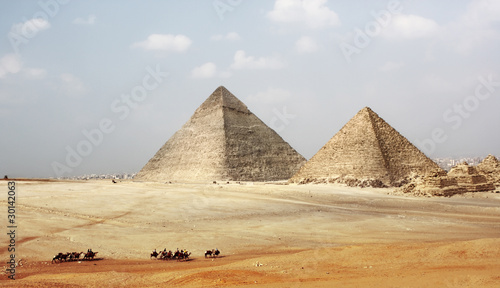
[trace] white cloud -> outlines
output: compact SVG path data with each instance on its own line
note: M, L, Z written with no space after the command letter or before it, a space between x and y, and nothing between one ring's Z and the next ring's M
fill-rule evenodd
M448 44L452 43L453 48L457 53L461 54L466 55L475 50L479 47L484 47L488 41L495 39L500 37L498 33L495 29L489 29L476 27L476 28L461 26L450 27L447 35L443 38L448 40Z
M449 25L443 38L448 42L453 44L453 46L458 53L463 54L467 54L479 47L484 46L489 41L497 39L500 39L500 33L497 26L500 21L500 1L482 0L477 0L470 3L462 17L456 22Z
M66 96L72 97L76 98L82 95L86 90L84 84L80 79L73 75L69 73L64 73L60 75L60 77L61 82L59 88L60 93Z
M494 22L500 21L500 2L492 0L477 0L470 3L464 16L463 17L462 21L466 22L470 26L487 26Z
M31 19L26 21L22 23L14 24L12 27L10 32L19 36L23 36L25 38L31 38L33 37L39 32L50 28L50 24L47 20L40 18L33 18Z
M297 40L295 44L295 48L298 53L312 53L317 51L319 47L315 40L309 37L305 36L304 36Z
M273 21L283 23L303 23L309 28L316 29L331 26L336 26L341 23L337 14L326 6L326 0L276 0L273 11L268 12L267 17Z
M244 50L238 50L234 56L234 61L231 65L231 68L236 70L245 69L279 69L284 66L278 59L268 57L268 58L264 57L256 58L252 56L247 56Z
M196 78L210 78L215 77L217 72L217 68L215 64L211 62L209 62L197 67L195 67L191 72L191 77Z
M234 32L230 32L225 35L220 34L212 36L211 39L213 41L219 41L223 40L234 41L240 40L241 38L238 33Z
M236 40L240 40L241 38L238 33L234 32L231 32L227 34L226 37L227 40L231 40L235 41Z
M383 72L387 72L399 70L401 68L405 65L403 62L395 62L389 61L387 62L379 68L379 71Z
M145 50L168 51L179 52L183 52L187 50L190 46L192 42L187 36L183 35L159 34L152 34L148 36L147 40L141 42L137 42L132 45L133 48L141 48Z
M250 95L247 99L249 102L253 102L267 104L273 104L282 102L286 100L291 97L291 93L287 90L279 88L268 88L266 91L260 92L254 95Z
M16 54L8 54L0 58L0 79L3 78L9 74L18 74L23 76L29 79L43 79L47 73L45 69L35 68L30 68L24 67L20 57Z
M4 78L6 75L11 74L15 74L22 70L22 63L20 57L15 54L8 54L0 58L0 78Z
M72 24L83 25L91 25L95 24L96 16L97 15L92 14L85 18L80 18L80 17L73 20Z
M230 78L232 76L232 72L228 70L224 71L222 71L218 73L218 77L221 78Z
M419 16L415 15L403 14L394 15L392 20L389 26L383 29L382 35L388 38L400 38L409 39L422 38L436 35L439 30L439 25L435 21Z
M34 79L44 79L47 74L46 70L45 69L35 68L27 68L23 69L23 72L27 78Z

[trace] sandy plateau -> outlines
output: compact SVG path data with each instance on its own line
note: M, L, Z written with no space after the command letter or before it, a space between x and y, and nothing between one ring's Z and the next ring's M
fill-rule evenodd
M16 258L22 260L16 270L16 280L8 280L5 274L0 275L0 287L227 287L242 286L265 287L500 287L500 193L476 193L444 198L418 198L392 195L389 189L351 188L335 185L294 185L238 183L222 184L170 184L99 181L18 181L16 185L18 197L16 215L18 223ZM51 263L52 257L59 252L85 251L89 248L99 252L95 261ZM164 250L186 249L192 253L189 262L150 260L149 255L154 248ZM204 251L213 248L221 250L221 257L214 259L204 257ZM8 259L7 249L1 249L1 258ZM1 238L3 248L7 246L5 232ZM7 199L1 199L1 206L7 207ZM7 192L7 183L0 182L3 190Z

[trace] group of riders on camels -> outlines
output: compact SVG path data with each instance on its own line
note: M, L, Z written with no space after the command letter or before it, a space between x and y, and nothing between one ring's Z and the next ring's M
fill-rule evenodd
M167 251L166 248L163 251L157 252L156 249L150 254L150 259L155 258L155 259L166 260L172 260L176 259L179 261L183 259L187 260L191 254L192 253L185 250L180 250L178 249L174 252L170 251L172 250ZM220 253L220 251L216 248L217 249L207 250L205 252L205 258L210 257L217 257Z
M98 252L93 252L92 249L87 249L87 253L81 252L71 252L63 253L61 252L54 256L52 260L52 263L59 261L59 262L66 261L73 261L80 260L80 258L82 254L84 255L83 260L93 260Z
M183 260L188 260L191 253L186 250L181 250L177 249L174 253L171 250L167 251L166 248L163 251L157 252L156 249L150 254L150 259L154 257L155 259L166 260L172 260L176 259L179 261ZM92 249L88 249L87 253L81 252L71 252L63 253L61 252L54 256L52 260L52 263L59 261L59 262L66 261L73 261L80 260L81 255L83 254L83 260L93 260L98 252L93 252ZM215 257L219 256L220 252L217 248L215 249L205 251L205 258L210 257Z
M172 250L167 251L166 248L163 251L157 252L156 249L150 254L150 259L154 257L155 259L166 260L172 260L176 259L179 261L183 259L188 260L188 259L191 254L192 253L185 250L180 250L178 249L174 252L170 251Z
M217 248L216 249L208 250L205 251L205 258L210 257L214 257L214 258L218 256L219 256L220 252Z

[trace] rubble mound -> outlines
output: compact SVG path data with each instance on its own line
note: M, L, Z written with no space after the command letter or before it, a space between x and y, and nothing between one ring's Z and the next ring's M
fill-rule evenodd
M358 187L363 188L367 187L380 188L386 188L388 187L384 182L379 179L373 179L367 178L363 179L359 179L349 176L346 177L324 178L315 178L317 179L307 178L303 179L299 182L296 183L299 184L344 184L350 187Z

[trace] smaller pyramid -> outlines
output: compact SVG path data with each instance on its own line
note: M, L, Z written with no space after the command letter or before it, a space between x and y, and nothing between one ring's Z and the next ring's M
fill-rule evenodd
M306 162L305 158L298 153L275 132L250 111L243 103L224 87L220 86L202 103L192 116L159 150L146 164L134 178L135 180L164 182L168 181L189 182L223 181L269 181L288 180Z
M435 170L442 171L442 169L368 107L361 110L312 157L289 181L295 183L325 183L336 182L345 183L351 186L361 186L365 185L377 187L392 186L402 186L413 174L422 175L429 174Z
M477 165L477 169L480 173L485 175L489 181L493 183L498 187L500 187L500 162L496 157L492 155L488 155L481 163Z
M500 171L500 161L494 156L490 154L479 164L477 166L478 170L482 172L483 173L493 173L499 171Z

